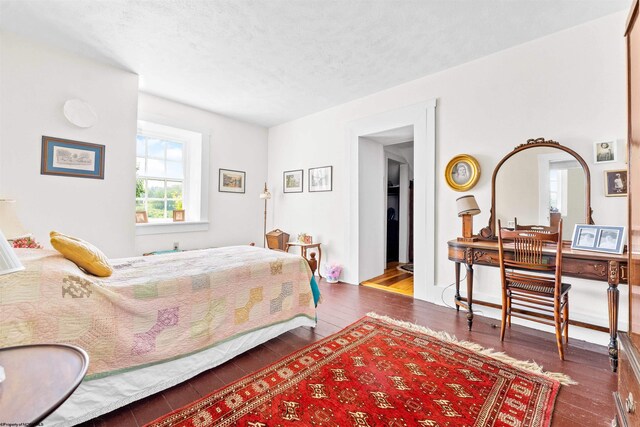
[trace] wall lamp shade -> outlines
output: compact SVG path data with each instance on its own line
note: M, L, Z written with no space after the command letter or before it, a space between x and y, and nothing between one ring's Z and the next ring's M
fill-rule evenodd
M0 230L6 237L6 239L13 240L22 237L28 236L29 232L27 231L19 220L16 211L16 200L0 199Z
M476 215L482 212L481 211L473 195L468 195L460 197L456 200L456 202L458 213L459 218L464 215Z
M456 201L458 216L462 218L462 237L457 238L459 241L472 242L479 239L473 235L473 216L478 214L481 212L473 195L466 195L458 198Z
M10 244L4 236L0 230L0 275L8 274L19 271L24 269L24 267L21 263Z

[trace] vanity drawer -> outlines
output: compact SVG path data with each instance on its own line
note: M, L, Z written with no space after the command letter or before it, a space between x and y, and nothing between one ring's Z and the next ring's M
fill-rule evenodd
M589 260L583 259L575 259L564 257L563 260L563 274L581 278L594 280L607 281L608 271L608 262L604 261Z

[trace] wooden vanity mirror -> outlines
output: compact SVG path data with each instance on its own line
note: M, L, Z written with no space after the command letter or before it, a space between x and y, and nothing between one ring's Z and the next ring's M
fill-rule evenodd
M555 141L539 138L530 140L518 146L498 163L492 175L492 192L491 213L488 226L479 231L484 239L497 239L497 224L499 219L503 226L513 227L517 221L517 225L536 225L549 226L557 224L560 217L563 221L563 240L571 240L575 224L593 224L590 197L590 171L585 161L579 154Z

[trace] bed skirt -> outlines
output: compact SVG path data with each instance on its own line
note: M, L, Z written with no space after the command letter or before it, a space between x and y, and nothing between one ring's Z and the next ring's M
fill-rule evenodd
M44 420L44 426L71 426L92 419L185 381L207 370L226 362L240 354L288 331L302 326L315 327L316 321L304 316L299 316L290 320L250 332L189 356L131 371L83 382L67 401L53 413Z

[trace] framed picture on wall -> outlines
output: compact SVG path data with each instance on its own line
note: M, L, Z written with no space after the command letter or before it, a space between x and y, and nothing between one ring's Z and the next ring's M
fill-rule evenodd
M303 169L298 170L286 171L283 174L283 193L298 193L303 192Z
M606 163L619 161L617 153L617 144L615 140L611 140L613 141L597 142L594 145L594 163Z
M70 140L46 136L42 136L41 174L100 179L104 179L105 150L105 146L91 143Z
M241 193L245 193L245 188L246 172L242 171L231 170L223 169L219 169L219 192Z
M605 171L605 196L610 197L622 197L627 196L628 192L627 186L628 182L627 177L627 170L615 170Z
M332 191L332 166L324 166L326 167L309 168L309 192L317 192Z

